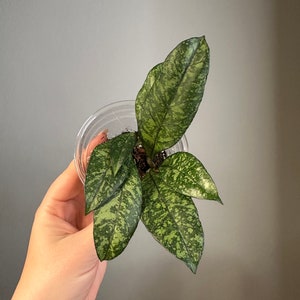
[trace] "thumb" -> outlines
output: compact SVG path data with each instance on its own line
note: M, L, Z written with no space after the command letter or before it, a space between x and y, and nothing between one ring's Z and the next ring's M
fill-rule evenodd
M55 198L57 200L62 201L66 201L77 196L79 194L83 192L83 186L77 174L77 173L74 162L73 160L69 165L57 178L51 185L47 192L46 197L44 198L49 199Z

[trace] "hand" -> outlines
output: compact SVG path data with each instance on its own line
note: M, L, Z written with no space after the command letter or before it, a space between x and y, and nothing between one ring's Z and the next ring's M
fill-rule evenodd
M83 186L78 177L75 168L73 161L69 166L54 182L49 189L36 213L31 233L27 255L23 271L21 277L12 299L65 299L95 299L106 269L106 262L100 262L97 256L93 240L93 217L92 213L85 216L85 208L84 191Z

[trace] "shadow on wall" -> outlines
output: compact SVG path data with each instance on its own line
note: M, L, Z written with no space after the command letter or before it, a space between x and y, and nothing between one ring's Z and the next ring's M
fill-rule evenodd
M300 202L300 195L299 191L300 181L300 117L300 89L299 85L300 77L300 28L299 24L300 8L300 1L296 0L282 1L278 0L278 69L277 96L278 156L278 187L280 198L279 210L280 230L279 234L280 238L281 261L280 261L282 292L281 299L300 299L299 277L300 255L300 224L299 220Z

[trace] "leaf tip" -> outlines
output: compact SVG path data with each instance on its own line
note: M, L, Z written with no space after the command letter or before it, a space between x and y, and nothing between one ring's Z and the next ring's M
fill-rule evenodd
M85 215L89 214L93 209L91 209L91 206L86 203L85 210Z
M216 200L216 201L222 205L224 205L224 204L220 197L218 196Z
M196 274L197 273L198 263L197 264L195 263L190 262L186 263L188 267L192 272L194 274Z

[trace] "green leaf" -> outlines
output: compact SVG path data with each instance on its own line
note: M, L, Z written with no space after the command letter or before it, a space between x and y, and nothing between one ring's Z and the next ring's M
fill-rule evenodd
M130 167L130 173L123 186L116 192L108 203L95 210L94 215L94 241L98 257L101 261L106 260L110 260L121 254L126 247L134 232L140 219L142 203L141 184L139 176L133 160L131 160Z
M147 99L151 94L151 89L155 81L158 77L160 74L162 67L162 63L159 63L150 70L143 85L138 94L137 98L135 102L135 108L136 116L137 120L141 120L141 123L143 120L144 107L145 99Z
M148 155L152 158L159 152L173 146L182 136L192 121L197 111L203 95L209 68L209 48L204 37L195 37L182 42L169 54L164 62L151 70L146 79L145 83L137 95L137 117L138 129L144 146Z
M114 138L113 139L111 143L110 151L110 155L112 170L113 170L113 174L115 177L121 167L128 159L131 155L136 142L136 136L135 132L127 132L119 135Z
M185 262L186 265L195 273L203 251L204 237L202 227L199 219L197 210L193 202L191 197L170 190L161 182L159 176L152 171L147 173L142 182L143 194L143 205L142 220L146 227L152 234L156 240L179 259Z
M128 163L123 163L119 171L115 177L113 170L110 157L111 149L113 143L113 139L97 146L93 151L88 165L86 178L85 181L86 214L107 202L110 198L115 192L122 184L127 177L129 172L129 168Z
M222 203L219 197L216 185L211 177L203 165L196 157L189 153L185 152L178 152L166 158L162 164L159 169L159 176L166 186L175 191L183 194L189 196L201 199L215 200Z

